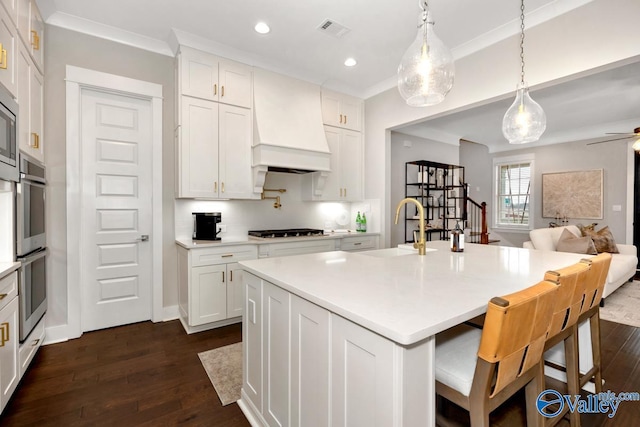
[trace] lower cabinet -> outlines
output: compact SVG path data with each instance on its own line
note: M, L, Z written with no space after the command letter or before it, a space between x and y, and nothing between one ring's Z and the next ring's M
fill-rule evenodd
M16 296L0 310L0 411L3 410L20 380L20 374L18 358L18 341L19 337L18 330L18 297Z
M361 235L361 236L349 237L345 237L340 240L340 245L339 250L346 251L354 252L378 249L378 235Z
M242 283L242 271L236 261L258 258L255 245L239 245L208 248L188 249L178 246L179 305L180 317L184 327L188 333L196 332L239 321L242 315L244 298Z
M335 314L249 273L245 273L246 314L243 326L243 340L245 347L243 393L241 406L249 410L249 418L264 426L286 426L309 427L329 425L351 427L379 425L394 425L394 373L397 369L394 365L394 343Z
M260 258L267 257L274 257L326 252L335 250L335 239L318 238L318 240L306 240L295 242L289 242L275 243L260 245L259 254Z

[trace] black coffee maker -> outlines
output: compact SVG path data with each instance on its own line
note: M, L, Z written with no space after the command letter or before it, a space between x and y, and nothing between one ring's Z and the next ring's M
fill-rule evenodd
M217 224L221 222L221 212L211 212L209 213L192 213L193 221L193 240L221 240L221 238L217 237L218 231Z

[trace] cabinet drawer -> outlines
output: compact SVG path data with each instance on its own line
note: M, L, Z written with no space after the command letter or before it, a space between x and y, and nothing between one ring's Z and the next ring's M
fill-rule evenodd
M7 305L18 293L18 276L16 270L8 275L0 279L0 309Z
M43 317L38 323L28 337L19 347L19 361L20 377L23 376L35 355L37 351L43 343L45 335L45 318Z
M255 245L240 245L238 246L229 246L212 248L190 249L191 259L191 264L193 267L198 266L235 262L243 260L257 259L257 249Z
M291 242L275 244L268 244L268 257L287 256L314 253L326 252L335 250L335 241L331 238L326 240L316 241L310 240L299 242Z
M377 249L377 236L361 236L355 237L343 238L341 242L340 249L344 251L357 251L362 250Z

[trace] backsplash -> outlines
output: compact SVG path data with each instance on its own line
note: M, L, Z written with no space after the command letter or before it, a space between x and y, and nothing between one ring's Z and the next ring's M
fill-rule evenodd
M355 229L355 219L357 211L366 212L369 232L377 232L381 229L378 223L380 205L378 200L368 200L356 203L318 202L301 201L301 176L293 174L268 172L264 187L271 189L286 189L286 193L267 193L267 197L280 195L282 206L278 209L273 208L274 200L242 200L212 201L185 199L175 199L175 210L176 239L191 239L193 229L192 212L222 212L222 225L226 226L226 232L219 234L224 239L241 239L246 238L248 230L253 229L302 228L335 229Z

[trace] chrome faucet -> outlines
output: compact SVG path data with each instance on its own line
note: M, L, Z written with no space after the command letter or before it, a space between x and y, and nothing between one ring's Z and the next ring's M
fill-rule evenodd
M424 224L424 208L418 200L414 198L405 198L399 202L396 210L395 223L397 225L401 207L407 203L414 203L417 207L419 218L419 240L416 242L414 237L414 242L413 247L419 250L418 251L419 255L426 255L426 244Z

